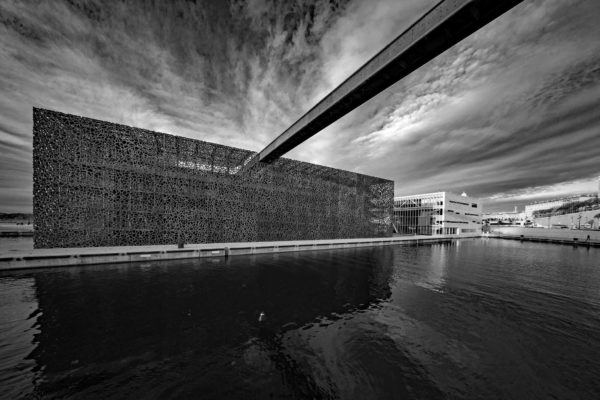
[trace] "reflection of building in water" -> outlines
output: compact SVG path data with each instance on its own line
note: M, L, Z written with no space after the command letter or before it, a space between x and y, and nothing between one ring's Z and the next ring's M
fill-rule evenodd
M428 263L428 273L427 277L430 284L440 289L445 283L447 273L446 271L448 264L448 259L449 243L443 243L431 247L431 259L436 261ZM460 245L461 241L453 241L452 243L457 250Z
M278 254L278 260L270 256L243 257L223 259L213 265L210 260L157 263L148 268L132 266L85 270L74 268L65 273L35 274L40 307L38 345L30 357L36 360L44 375L38 392L54 397L65 395L68 387L87 384L95 379L111 379L111 371L120 371L122 382L139 382L139 368L151 369L166 360L177 366L178 371L160 371L181 376L202 376L216 365L229 366L230 361L222 357L243 357L244 343L258 335L258 315L263 310L267 316L268 329L273 331L273 340L265 344L272 353L278 353L276 336L285 331L298 329L307 324L354 310L365 308L390 295L391 249L370 248L328 252ZM241 381L238 367L224 368L198 379L198 387L216 385L208 378L217 376L226 383ZM244 364L238 360L239 369Z
M396 233L402 235L458 235L479 232L481 227L481 208L479 200L468 196L464 193L460 196L449 192L432 193L398 197L394 197L394 228Z

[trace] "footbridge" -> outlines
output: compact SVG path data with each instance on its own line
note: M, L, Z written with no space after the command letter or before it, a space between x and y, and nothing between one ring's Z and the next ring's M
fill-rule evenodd
M314 135L318 132L420 67L460 41L520 3L523 0L442 0L342 83L325 97L255 156L247 162L243 169L249 168L259 162L270 163Z

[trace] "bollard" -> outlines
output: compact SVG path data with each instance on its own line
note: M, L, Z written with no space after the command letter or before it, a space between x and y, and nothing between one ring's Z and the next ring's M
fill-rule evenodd
M227 258L229 257L230 253L230 249L229 247L225 247L224 250L224 257Z

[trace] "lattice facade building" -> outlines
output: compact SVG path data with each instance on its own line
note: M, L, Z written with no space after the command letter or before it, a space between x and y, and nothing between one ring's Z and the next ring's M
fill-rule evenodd
M47 110L33 108L34 130L33 164L34 170L34 246L38 248L165 244L176 244L180 238L187 243L200 243L345 238L390 236L394 186L393 181L283 158L271 164L260 164L248 170L239 171L255 152Z

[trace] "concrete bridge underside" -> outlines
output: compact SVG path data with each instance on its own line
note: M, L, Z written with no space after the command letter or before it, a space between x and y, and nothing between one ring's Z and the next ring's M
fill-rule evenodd
M268 163L272 162L321 130L420 67L460 41L520 3L523 0L443 0L435 6L312 108L255 156L248 167L259 161Z

